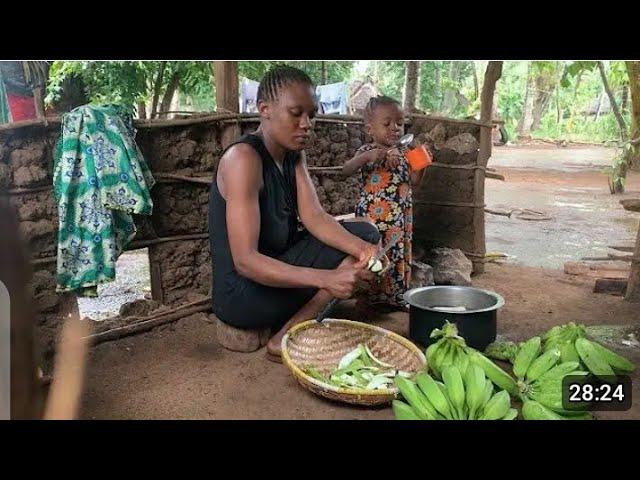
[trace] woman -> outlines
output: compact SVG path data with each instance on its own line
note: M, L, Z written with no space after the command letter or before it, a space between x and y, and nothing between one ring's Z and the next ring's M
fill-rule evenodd
M271 360L280 361L280 342L285 332L295 324L315 317L332 297L351 298L358 280L372 281L373 275L366 268L368 260L379 250L380 234L373 225L365 221L339 223L321 207L307 169L303 148L308 141L316 108L313 83L305 73L292 67L280 66L268 72L260 83L257 96L260 126L254 134L245 135L226 150L221 158L210 195L209 224L213 269L213 310L220 320L237 328L257 329L269 327L277 331L266 346ZM298 230L298 217L306 229Z

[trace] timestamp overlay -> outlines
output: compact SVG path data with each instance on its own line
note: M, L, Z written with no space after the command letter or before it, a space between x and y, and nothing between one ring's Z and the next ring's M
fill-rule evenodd
M590 374L588 375L569 375L563 378L562 387L562 403L564 409L569 410L612 411L626 411L632 407L632 386L631 377L627 375L609 376L597 376Z
M10 318L10 304L9 293L4 284L0 280L0 420L10 420Z

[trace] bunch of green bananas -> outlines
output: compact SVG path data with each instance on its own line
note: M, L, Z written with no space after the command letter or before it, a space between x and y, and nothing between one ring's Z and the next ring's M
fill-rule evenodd
M503 390L494 393L493 383L487 379L482 369L476 365L470 363L463 374L456 365L443 366L442 373L443 382L439 382L425 372L420 372L415 378L415 382L409 379L401 377L396 377L395 382L406 402L399 400L394 400L391 405L396 419L401 420L512 420L516 418L518 413L516 409L512 408L509 393Z
M429 367L437 379L442 379L442 372L445 366L456 365L464 376L465 372L469 363L469 359L467 354L468 348L464 339L458 335L458 330L455 324L446 321L442 329L434 329L429 336L432 338L440 338L436 342L430 345L426 350L426 356Z
M535 336L522 344L514 360L513 371L516 377L520 396L523 402L523 419L528 420L573 419L580 420L594 418L589 412L581 411L568 411L563 409L562 400L562 379L568 375L588 375L588 372L579 370L580 363L576 361L561 362L561 350L555 346L543 351L541 337Z
M633 372L635 368L634 364L625 358L597 343L586 338L586 331L584 326L571 322L565 325L553 327L542 336L543 350L559 349L561 362L579 362L590 372L599 377L616 375L618 373L628 373Z

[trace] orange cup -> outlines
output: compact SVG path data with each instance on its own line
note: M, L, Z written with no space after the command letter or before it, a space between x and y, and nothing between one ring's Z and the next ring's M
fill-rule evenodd
M406 158L411 167L413 171L418 171L423 169L432 163L432 158L428 151L424 145L421 145L409 151L406 154Z

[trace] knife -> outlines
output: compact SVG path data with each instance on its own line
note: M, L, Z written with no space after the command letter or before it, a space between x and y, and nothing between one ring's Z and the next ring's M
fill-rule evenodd
M316 317L316 322L321 322L325 319L327 315L340 300L339 298L333 298L318 314ZM373 262L372 266L378 261L382 259L390 249L393 246L398 242L400 237L398 236L396 239L390 242L379 252L373 257Z

